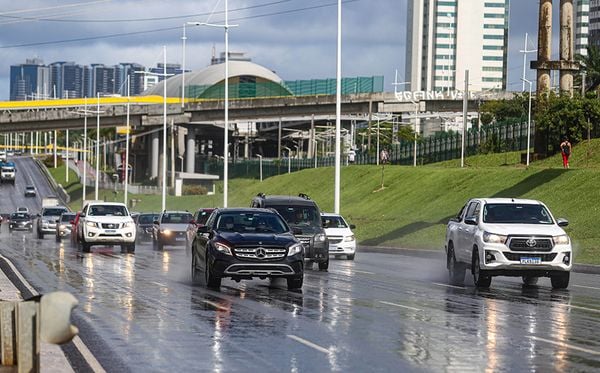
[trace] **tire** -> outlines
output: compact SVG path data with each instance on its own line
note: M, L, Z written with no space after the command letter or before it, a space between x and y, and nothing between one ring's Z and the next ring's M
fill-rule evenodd
M561 273L554 274L550 276L552 287L555 289L565 289L568 287L570 278L570 272L559 272Z
M305 269L311 269L313 268L313 264L314 262L310 260L306 261L305 261L304 265Z
M57 242L61 242L61 237L59 235L55 235L56 241Z
M303 276L298 276L300 277L293 277L287 278L287 286L288 290L292 290L301 289L303 284Z
M355 258L355 254L348 254L347 257L348 260L354 260Z
M37 238L39 239L43 239L44 237L44 233L42 233L39 229L37 232Z
M158 241L157 244L157 248L159 251L163 251L164 249L164 244L160 241Z
M326 258L328 259L324 262L319 262L318 264L319 270L328 270L329 264L329 258Z
M134 242L133 244L129 244L127 247L127 252L130 253L134 253L135 251L136 245Z
M491 276L485 274L485 272L480 269L480 261L478 251L475 249L473 252L472 267L473 279L474 283L477 288L489 288L491 284L491 280L492 280Z
M91 245L85 241L86 240L82 238L80 242L82 250L82 252L86 253L90 253L91 251Z
M539 279L538 277L530 276L523 276L522 279L525 286L533 286L537 285Z
M208 264L206 262L204 274L205 276L205 283L208 288L210 288L219 289L221 285L221 278L217 277L212 274L212 271Z
M201 284L203 279L202 273L197 269L197 259L194 253L192 253L191 275L193 284Z
M466 270L464 264L457 262L456 259L452 243L450 242L448 245L447 264L449 279L449 284L451 285L460 286L464 285L464 282Z
M153 248L154 250L158 250L158 246L157 241L153 238L152 242Z

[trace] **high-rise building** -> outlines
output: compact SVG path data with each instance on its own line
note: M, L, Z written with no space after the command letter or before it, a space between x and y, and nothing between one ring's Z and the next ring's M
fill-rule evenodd
M410 84L410 91L430 91L447 92L464 89L465 70L469 70L470 91L478 91L498 89L506 90L507 76L508 31L509 0L408 0L408 16L406 70L406 77Z
M25 64L16 65L10 66L10 100L27 100L48 98L50 91L50 69L44 65L42 60L36 58L26 60Z
M575 55L579 54L585 56L587 55L587 49L589 41L590 27L590 0L575 0L574 4L575 8ZM596 6L600 3L598 0L591 0L591 3L597 3Z
M76 64L73 62L60 61L49 64L49 66L51 77L50 81L52 86L51 91L51 96L53 97L66 99L71 98L80 98L86 96L90 97L91 96L89 67Z
M181 65L176 63L167 63L166 66L166 72L169 76L181 74L183 71ZM149 69L149 73L150 72L154 74L163 74L164 72L164 64L162 63L157 63L157 66ZM160 75L158 75L158 80L159 82L163 80L164 80L164 76ZM186 70L186 73L190 71Z
M600 47L600 0L590 0L589 9L589 45L594 45L592 46Z
M120 89L118 89L118 93L122 95L127 95L127 79L129 76L130 84L130 91L131 95L137 95L144 91L144 75L138 72L142 72L146 69L142 65L135 63L122 63L118 64L119 72Z

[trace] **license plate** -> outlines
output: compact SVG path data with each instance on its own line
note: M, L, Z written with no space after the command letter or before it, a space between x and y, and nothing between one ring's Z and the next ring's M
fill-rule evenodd
M104 231L107 233L116 233L116 230L112 229L109 229Z
M520 263L523 264L541 264L541 258L539 257L523 257L520 259Z
M185 239L185 237L176 237L176 241L184 241Z

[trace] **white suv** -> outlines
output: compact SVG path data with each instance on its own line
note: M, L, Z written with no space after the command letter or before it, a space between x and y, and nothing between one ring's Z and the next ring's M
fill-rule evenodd
M338 258L342 255L346 255L347 259L354 260L357 246L355 236L352 230L356 228L353 224L348 224L342 216L338 214L322 213L321 216L325 233L329 241L329 254Z
M78 239L82 246L82 251L89 252L92 245L120 245L123 252L135 252L136 230L136 226L125 204L121 203L95 202L86 204L81 213L77 231Z
M492 198L488 199L481 198L470 200L461 210L456 217L449 221L446 232L446 241L447 267L451 284L463 284L466 269L470 267L476 287L490 287L492 276L521 276L526 285L535 285L539 277L550 277L553 288L563 289L568 287L573 258L570 238L561 227L568 226L568 221L564 219L554 219L548 208L541 202L533 200Z

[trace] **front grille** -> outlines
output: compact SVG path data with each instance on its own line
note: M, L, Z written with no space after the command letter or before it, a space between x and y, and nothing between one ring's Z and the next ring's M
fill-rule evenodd
M310 245L312 237L310 236L297 236L297 238L304 246L308 248Z
M225 269L225 274L231 275L252 276L260 276L279 275L283 275L294 274L294 270L288 265L272 265L256 264L254 265L250 264L246 265L238 264L234 264Z
M550 262L554 260L557 254L558 253L548 253L544 254L530 253L515 253L503 252L503 253L507 260L520 262L521 258L526 257L526 258L535 257L540 257L542 262Z
M511 237L509 243L509 248L514 251L551 251L553 247L553 243L551 238L545 237L535 237Z
M343 237L341 236L328 236L329 243L332 244L337 244L342 242L343 241Z
M234 253L238 258L243 259L273 260L277 260L285 257L287 253L287 249L280 247L261 247L240 247L234 248Z
M101 226L104 229L118 229L120 228L120 224L116 223L102 223Z

